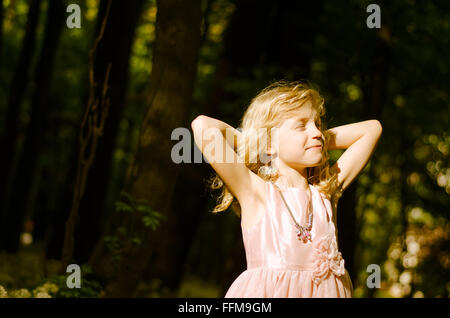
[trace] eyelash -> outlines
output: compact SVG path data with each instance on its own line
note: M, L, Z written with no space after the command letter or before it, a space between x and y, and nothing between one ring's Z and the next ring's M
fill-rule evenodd
M314 123L318 129L320 126L320 121L318 121L314 122ZM305 124L300 124L296 127L299 128L305 128Z

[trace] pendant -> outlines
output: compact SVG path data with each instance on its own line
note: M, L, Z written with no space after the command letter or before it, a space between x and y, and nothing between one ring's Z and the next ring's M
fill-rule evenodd
M303 243L307 243L309 240L311 243L311 235L310 231L304 228L299 228L301 229L297 229L297 236L299 240L303 241Z

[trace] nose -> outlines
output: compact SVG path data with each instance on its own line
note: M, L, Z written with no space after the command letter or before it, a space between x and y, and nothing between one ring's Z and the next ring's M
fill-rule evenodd
M311 126L314 128L312 128L312 132L311 132L313 140L314 139L321 139L322 137L322 133L320 129L319 130L315 124Z

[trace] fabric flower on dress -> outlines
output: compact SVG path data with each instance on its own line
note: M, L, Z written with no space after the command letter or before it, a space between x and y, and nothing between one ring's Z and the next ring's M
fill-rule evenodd
M313 275L313 280L315 284L319 284L328 277L330 273L334 273L337 277L345 274L344 260L341 254L338 250L336 241L332 235L327 235L319 240L316 244L313 254L313 264L314 268Z

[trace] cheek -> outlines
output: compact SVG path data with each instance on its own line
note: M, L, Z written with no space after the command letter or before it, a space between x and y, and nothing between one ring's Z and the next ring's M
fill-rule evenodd
M283 141L280 142L279 146L279 150L280 158L286 161L299 161L297 160L303 158L306 153L305 149L303 148L305 147L299 140L295 140L292 136L289 142Z
M308 154L305 148L307 145L307 134L299 130L293 129L280 129L278 132L279 139L278 140L278 152L281 159L288 162L297 162L305 158Z

